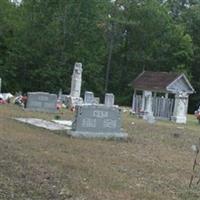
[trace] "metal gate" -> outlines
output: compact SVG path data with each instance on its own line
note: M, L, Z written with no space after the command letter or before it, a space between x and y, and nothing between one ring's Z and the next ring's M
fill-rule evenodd
M166 119L170 120L172 115L173 115L174 103L174 99L170 98L156 97L152 97L152 109L154 116L155 117L159 119ZM133 103L132 108L135 112L136 114L140 114L145 110L142 110L142 96L140 95L136 95L134 100ZM144 98L144 106L146 101Z

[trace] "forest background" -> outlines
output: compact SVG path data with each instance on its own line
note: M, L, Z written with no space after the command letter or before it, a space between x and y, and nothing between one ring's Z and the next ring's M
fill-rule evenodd
M103 97L105 92L111 92L115 94L117 103L121 105L131 105L133 90L130 84L138 74L145 70L175 72L186 73L196 91L195 95L191 95L189 109L191 113L195 110L200 102L200 0L80 0L23 0L19 3L6 0L0 0L0 76L3 80L2 85L3 92L30 91L46 91L56 93L61 89L65 93L70 93L71 78L73 67L75 62L82 62L83 66L83 76L82 93L86 90L95 92L95 96Z

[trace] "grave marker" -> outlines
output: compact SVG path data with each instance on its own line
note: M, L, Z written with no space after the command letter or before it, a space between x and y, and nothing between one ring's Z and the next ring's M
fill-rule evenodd
M49 112L55 113L57 110L56 106L57 104L57 95L44 92L29 92L27 101L26 110L34 111Z
M127 137L127 134L121 132L121 111L117 106L113 107L109 107L102 104L85 104L81 106L76 106L76 114L75 119L72 126L72 135L78 137L100 137L107 138L111 137L122 138Z
M94 93L92 92L86 91L84 95L84 104L94 104L95 102Z
M106 93L105 95L105 99L104 102L105 106L112 107L110 106L114 106L114 101L115 99L114 94L110 93Z

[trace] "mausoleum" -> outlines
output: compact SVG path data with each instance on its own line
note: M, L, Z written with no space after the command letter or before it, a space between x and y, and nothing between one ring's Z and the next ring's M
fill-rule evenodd
M161 72L143 71L133 82L132 87L133 85L134 91L132 105L132 112L137 114L141 116L145 119L150 117L153 118L166 119L174 121L177 123L186 123L187 119L188 103L188 99L190 94L194 93L194 89L185 75L186 74L180 74L172 72Z

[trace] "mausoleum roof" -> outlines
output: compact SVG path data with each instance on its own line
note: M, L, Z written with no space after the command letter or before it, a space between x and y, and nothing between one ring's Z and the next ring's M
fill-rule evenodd
M176 93L180 92L193 93L194 91L194 89L193 88L184 74L180 74L172 72L161 72L143 71L133 82L133 87L136 89L141 90L145 90L163 92L167 92Z

